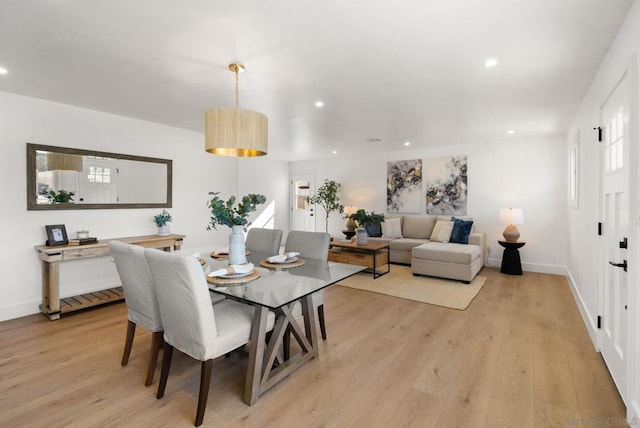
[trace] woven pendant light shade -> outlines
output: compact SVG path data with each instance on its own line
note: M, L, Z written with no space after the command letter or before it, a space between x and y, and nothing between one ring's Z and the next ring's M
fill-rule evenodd
M244 65L233 63L227 68L235 74L235 108L218 108L205 111L205 150L210 153L226 156L245 157L263 156L267 154L268 144L268 120L266 116L258 112L239 108L239 86L238 73L245 70Z
M268 148L268 120L266 116L258 112L242 109L230 108L209 109L205 114L205 150L210 153L227 156L245 157L262 156L267 154Z

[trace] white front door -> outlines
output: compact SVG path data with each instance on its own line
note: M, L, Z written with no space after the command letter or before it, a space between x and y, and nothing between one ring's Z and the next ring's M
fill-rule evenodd
M313 174L299 174L291 177L290 181L291 191L291 226L290 230L295 230L315 232L315 217L314 206L309 203L310 196L315 192L315 182Z
M601 317L600 351L624 400L627 391L628 309L628 276L627 267L631 265L628 246L633 244L629 241L630 152L629 123L629 76L626 72L601 106L600 111L602 139L601 153L602 165L601 173L602 177L601 213L603 227L603 239L601 245L601 285L599 292L599 311Z

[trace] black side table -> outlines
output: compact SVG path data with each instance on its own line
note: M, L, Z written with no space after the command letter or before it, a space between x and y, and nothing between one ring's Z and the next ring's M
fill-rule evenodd
M518 249L525 245L525 242L517 242L497 241L504 248L502 262L500 272L511 275L522 275L521 261Z

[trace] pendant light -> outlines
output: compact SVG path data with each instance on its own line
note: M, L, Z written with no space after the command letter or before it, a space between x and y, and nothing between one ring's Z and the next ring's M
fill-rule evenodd
M268 120L266 116L258 112L239 108L239 85L238 74L245 69L244 65L233 63L229 65L229 70L235 73L235 108L220 108L208 110L205 114L205 150L210 153L226 156L249 157L266 155L268 146Z

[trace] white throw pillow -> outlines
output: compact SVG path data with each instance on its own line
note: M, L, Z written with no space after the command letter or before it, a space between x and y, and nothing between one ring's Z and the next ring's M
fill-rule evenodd
M393 239L398 239L403 238L401 231L401 218L388 218L381 224L382 228L382 238Z
M441 242L445 243L449 241L452 233L454 222L452 221L437 221L435 225L432 233L430 237L430 241Z

